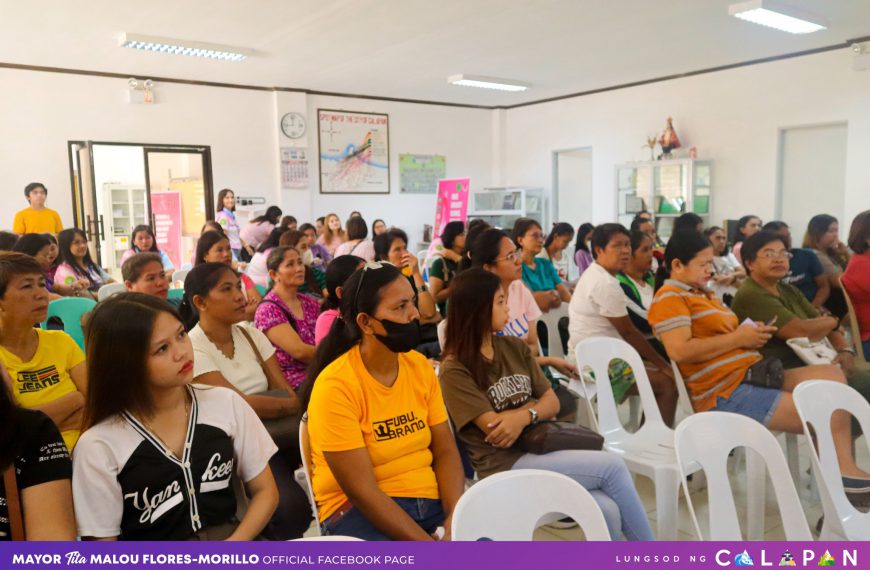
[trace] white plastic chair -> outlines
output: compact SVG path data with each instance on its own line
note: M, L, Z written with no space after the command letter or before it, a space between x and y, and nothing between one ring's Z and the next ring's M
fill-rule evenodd
M735 447L747 449L748 470L759 473L763 483L765 464L768 469L778 503L786 540L811 541L812 537L795 487L788 475L788 465L776 437L760 423L748 417L728 412L702 412L686 418L675 430L676 452L678 464L683 475L702 468L707 480L710 536L702 536L684 475L683 486L689 508L698 536L701 540L732 541L743 541L728 473L728 456Z
M819 491L824 513L824 523L819 540L867 540L870 535L870 513L859 512L847 498L843 485L831 429L831 416L838 408L847 411L857 419L864 434L870 433L870 404L855 390L847 385L829 381L809 381L798 384L793 393L793 398L807 437L811 437L810 427L815 434L818 454L811 452L812 469Z
M308 419L307 412L301 418L299 429L299 443L302 466L294 472L294 478L299 485L306 491L312 511L315 523L316 531L320 536L320 519L315 499L311 482L312 478L311 465L311 454L307 423Z
M594 371L598 393L598 415L599 431L605 438L605 449L622 457L631 472L653 479L655 484L657 529L657 540L677 540L679 490L681 478L675 455L673 430L664 424L649 380L641 358L631 346L620 339L606 338L590 338L580 342L575 348L578 368L590 367ZM609 363L615 359L624 360L631 368L635 376L645 420L644 424L634 434L626 431L619 418L609 375Z
M124 283L109 283L99 288L98 293L98 302L101 302L116 294L123 292L127 289Z
M455 507L452 522L452 540L457 541L474 541L485 538L497 541L531 541L536 528L556 515L568 516L579 524L588 541L611 541L603 514L591 494L581 485L567 476L552 471L519 469L506 471L489 476L465 491Z
M188 269L181 269L173 272L172 276L172 280L171 287L175 288L179 288L183 289L186 277L190 270Z
M568 303L563 302L559 307L542 314L540 321L545 325L547 332L548 356L562 358L566 356L563 346L558 324L561 318L568 317Z

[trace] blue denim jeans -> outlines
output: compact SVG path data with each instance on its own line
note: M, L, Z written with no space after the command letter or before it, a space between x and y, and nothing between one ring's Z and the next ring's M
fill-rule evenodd
M337 518L335 513L321 524L321 534L326 535L352 536L367 541L389 541L394 540L380 531L356 508L352 508L343 515ZM434 533L437 528L443 524L445 517L440 500L423 498L411 498L391 497L428 535Z
M538 469L552 471L563 474L575 480L588 490L601 508L612 539L619 540L623 534L628 541L654 541L654 536L644 509L630 474L622 459L605 451L577 450L561 450L542 455L528 454L524 455L513 465L512 469Z

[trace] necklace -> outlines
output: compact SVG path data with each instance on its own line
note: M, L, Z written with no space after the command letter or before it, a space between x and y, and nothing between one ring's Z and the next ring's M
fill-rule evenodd
M149 432L161 443L165 450L175 458L179 459L173 450L157 433L150 422L143 417L141 421ZM184 398L185 422L185 433L189 424L190 404L187 391L185 391Z

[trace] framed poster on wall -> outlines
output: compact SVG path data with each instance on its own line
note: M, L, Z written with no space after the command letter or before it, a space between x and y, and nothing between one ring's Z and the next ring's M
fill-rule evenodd
M318 133L320 176L320 194L388 194L390 189L388 115L384 114L318 109Z

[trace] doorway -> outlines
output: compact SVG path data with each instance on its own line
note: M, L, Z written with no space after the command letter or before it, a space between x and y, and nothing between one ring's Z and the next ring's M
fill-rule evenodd
M583 223L591 222L593 209L592 147L581 148L553 151L553 186L554 184L552 219L556 222L569 222L575 230ZM572 261L569 265L569 281L579 276L579 270ZM569 260L573 260L574 254L574 245L572 242L563 254L569 255ZM544 230L549 231L550 227Z
M155 233L158 247L168 255L177 269L192 259L196 239L205 220L213 219L213 195L210 146L144 144L85 141L69 141L70 172L75 225L87 233L92 258L117 279L120 275L120 259L129 247L132 230L138 225L150 225Z

